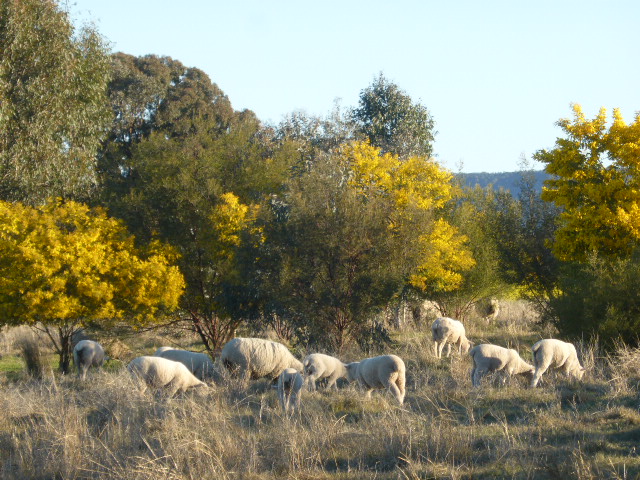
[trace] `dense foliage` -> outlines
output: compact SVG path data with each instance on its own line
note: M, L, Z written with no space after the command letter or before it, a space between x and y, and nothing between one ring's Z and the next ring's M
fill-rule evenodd
M139 326L157 321L162 312L176 309L184 287L183 275L169 262L175 257L171 250L154 241L143 249L135 247L133 239L121 222L108 217L102 209L92 209L75 202L52 201L39 208L24 206L18 203L0 202L0 318L2 323L35 325L45 330L53 342L61 358L60 365L64 372L68 371L72 335L80 328L91 323L107 328L121 322Z
M106 101L106 89L109 73L109 59L104 41L94 29L86 27L75 32L69 16L52 1L32 0L1 0L0 5L0 198L38 204L53 196L86 200L97 184L96 171L96 152L110 122L109 111Z

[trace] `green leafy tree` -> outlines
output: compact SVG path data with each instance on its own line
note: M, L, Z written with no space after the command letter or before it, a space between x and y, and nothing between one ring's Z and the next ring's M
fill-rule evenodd
M630 345L636 346L640 344L638 333L640 329L640 296L637 286L640 275L640 260L637 250L632 255L622 258L599 257L594 254L581 263L574 262L563 264L559 284L558 294L550 298L549 303L550 308L547 319L552 321L562 335L568 338L596 338L607 348L613 348L621 340Z
M265 297L272 300L271 308L276 317L290 319L297 334L307 342L325 344L339 349L347 342L356 340L366 349L385 335L385 330L372 318L410 283L421 290L454 289L462 279L458 271L471 267L473 263L462 236L438 215L451 196L451 175L429 159L418 157L402 160L396 155L386 154L366 143L353 143L342 147L338 152L316 158L307 174L292 177L287 190L272 202L270 215L265 223L265 243L258 268L264 278Z
M518 286L520 294L534 303L546 317L549 312L549 300L557 294L561 263L552 252L551 247L557 228L557 221L560 211L556 206L542 200L535 186L535 177L532 171L524 169L522 173L519 197L515 198L507 191L497 191L487 208L490 213L486 217L488 229L498 250L503 278L509 284Z
M474 306L505 294L510 288L508 281L504 274L496 235L493 229L495 210L495 193L491 187L484 189L479 187L471 188L466 187L460 189L456 198L449 206L447 218L468 239L467 246L472 253L476 265L472 268L462 272L463 279L459 287L450 291L432 292L429 299L438 303L442 314L462 320L468 316Z
M71 340L74 333L87 324L96 324L106 328L125 321L135 327L155 322L161 313L176 308L184 286L184 280L177 267L170 265L176 254L155 241L146 249L137 248L132 237L121 222L108 217L102 209L93 209L73 201L63 202L58 200L49 202L38 208L0 201L0 317L5 324L27 324L46 332L60 358L60 368L63 373L68 373L71 354Z
M53 196L68 198L86 198L96 186L96 153L110 121L106 90L110 70L107 49L104 42L95 30L86 27L76 32L68 16L53 0L1 0L0 5L0 198L38 204Z
M394 83L388 81L381 73L369 87L360 92L359 106L353 110L352 119L356 126L356 132L385 153L390 152L402 157L419 156L430 157L435 133L434 128L434 122L427 108L418 103L414 103L412 99Z

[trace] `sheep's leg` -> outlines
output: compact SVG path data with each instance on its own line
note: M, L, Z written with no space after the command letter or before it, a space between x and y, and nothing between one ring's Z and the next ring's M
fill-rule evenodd
M474 387L479 387L481 382L481 379L487 374L487 370L486 369L474 368L474 370L472 376L472 382Z
M337 390L337 386L336 382L337 382L338 375L335 374L330 376L327 379L328 382L326 388L328 390L330 389Z
M316 376L313 374L309 374L311 375L308 375L305 381L308 382L308 390L312 392L314 392L316 389Z
M451 343L447 342L446 345L447 349L446 353L446 357L449 357L451 353Z
M436 358L439 358L439 342L434 340L434 354Z
M442 358L442 352L446 344L446 341L442 341L438 343L438 351L437 358Z
M541 366L537 366L535 372L531 381L531 388L535 388L538 384L542 376L547 370L549 367L549 365L539 365Z

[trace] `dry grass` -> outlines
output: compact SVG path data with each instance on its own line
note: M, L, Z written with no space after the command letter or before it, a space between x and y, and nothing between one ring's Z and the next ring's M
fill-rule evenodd
M400 408L388 393L379 392L367 401L355 386L347 386L336 392L304 392L302 414L289 419L281 414L273 387L264 380L245 386L229 379L203 395L190 394L170 399L140 391L125 372L116 368L92 374L89 382L81 383L73 376L28 380L0 380L0 462L2 479L222 479L320 479L528 478L640 478L640 368L640 350L620 347L614 356L603 356L593 344L578 347L590 371L582 383L571 382L561 376L548 375L542 388L532 390L516 378L503 389L488 385L473 390L469 380L470 361L466 356L440 360L433 359L428 332L411 331L398 334L395 352L406 360L408 376L406 403ZM526 359L528 346L543 334L529 319L503 318L488 326L480 322L468 324L471 338L518 346ZM147 337L128 340L133 352L153 349Z

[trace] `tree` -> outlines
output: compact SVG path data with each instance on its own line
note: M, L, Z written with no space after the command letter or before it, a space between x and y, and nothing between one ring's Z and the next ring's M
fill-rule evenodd
M105 43L95 30L86 27L75 33L68 15L52 0L0 0L0 198L38 204L53 196L83 199L96 187L96 153L110 120L106 92L110 69Z
M420 157L403 160L365 143L351 143L330 155L316 158L307 174L293 177L283 195L272 202L271 215L265 222L265 247L258 269L263 272L263 287L270 291L264 296L273 299L272 310L276 315L290 317L299 336L312 343L324 343L339 349L348 341L356 340L365 348L386 332L372 318L411 282L421 289L454 288L459 279L456 270L470 267L472 263L462 237L437 214L451 197L450 175L431 160Z
M432 153L432 145L434 138L434 122L429 112L423 105L413 102L411 98L396 85L380 74L371 85L360 93L359 106L352 112L352 119L356 126L356 131L374 146L380 148L383 153L392 153L404 158L414 156L430 157Z
M567 137L557 139L555 149L538 151L534 158L547 165L545 171L555 177L546 181L542 197L562 209L559 219L559 226L553 248L555 254L562 260L585 261L592 253L613 257L627 257L637 246L640 239L640 115L636 115L634 123L627 126L618 110L614 108L612 124L607 128L606 112L603 108L593 120L586 119L579 105L573 105L574 120L562 119L557 123L564 131Z
M461 272L462 278L459 287L453 290L434 292L430 295L430 300L436 301L443 315L459 319L465 319L471 311L473 307L505 293L509 288L508 282L503 270L504 265L501 261L497 235L493 232L496 211L495 206L495 193L491 187L484 189L476 187L474 188L461 188L455 200L450 206L447 213L447 218L468 240L466 246L472 253L476 265L472 268Z
M72 336L81 327L91 323L107 327L121 321L139 326L157 321L159 314L176 308L184 287L183 278L178 269L170 264L175 257L171 250L155 241L145 249L134 246L134 240L121 222L107 216L104 211L71 201L67 202L56 200L35 208L16 203L0 202L0 319L11 324L26 324L43 329L51 340L60 358L60 368L63 373L69 372Z
M637 347L640 343L638 334L640 327L640 295L638 289L638 278L640 278L640 259L637 250L631 255L624 258L599 257L594 254L581 263L574 262L563 264L558 286L559 293L549 299L548 319L554 323L561 335L571 338L597 338L604 347L611 349L621 340L626 343Z
M232 123L251 115L239 116L234 112L228 99L217 85L213 83L205 73L196 68L188 68L177 60L153 55L138 57L121 53L111 55L113 76L108 86L109 99L112 106L114 120L101 148L98 165L102 183L107 195L119 196L126 192L135 177L134 172L130 170L134 147L155 132L160 132L172 139L181 139L200 134L215 138L227 133Z

